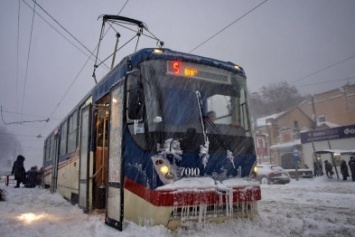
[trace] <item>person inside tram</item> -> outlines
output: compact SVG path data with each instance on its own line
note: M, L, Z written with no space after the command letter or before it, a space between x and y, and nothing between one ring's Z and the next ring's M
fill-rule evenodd
M207 121L212 122L210 123L215 123L216 119L216 115L215 111L209 111L206 116Z

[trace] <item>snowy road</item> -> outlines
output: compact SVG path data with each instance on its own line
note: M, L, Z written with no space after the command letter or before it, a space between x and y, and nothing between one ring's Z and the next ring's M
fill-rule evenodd
M262 186L263 198L259 206L259 212L263 223L268 222L271 227L266 233L285 236L355 236L355 182L346 182L335 180L327 180L324 176L313 180L308 180L292 181L291 185L277 186Z
M46 190L37 188L33 189L6 187L8 201L0 203L0 237L45 236L87 237L94 236L115 236L126 237L143 236L159 237L182 236L202 237L235 236L255 237L294 236L336 236L343 237L351 236L355 237L355 182L325 179L327 177L319 177L314 179L305 179L298 181L293 180L287 185L262 185L262 199L259 203L259 218L252 220L235 220L220 224L208 224L203 227L195 227L188 229L179 229L175 231L171 231L162 226L148 227L142 227L130 222L124 222L124 232L119 232L105 225L103 214L83 214L79 208L73 206L58 195L52 195ZM38 219L31 221L27 221L21 217L25 213L33 213ZM0 183L1 188L5 187Z

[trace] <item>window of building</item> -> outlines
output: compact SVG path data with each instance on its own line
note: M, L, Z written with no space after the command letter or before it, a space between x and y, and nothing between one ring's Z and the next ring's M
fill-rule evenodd
M323 115L319 115L317 119L319 123L320 122L325 122L326 120L325 121L325 116Z
M300 135L299 137L299 132L298 121L296 120L294 121L293 130L293 139L299 139Z
M287 127L282 127L284 128L279 129L279 132L280 142L286 142L291 141L292 136L291 135L291 129Z

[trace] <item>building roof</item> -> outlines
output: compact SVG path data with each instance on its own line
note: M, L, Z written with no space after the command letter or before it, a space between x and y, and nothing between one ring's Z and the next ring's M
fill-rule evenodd
M286 112L284 111L285 112L278 113L264 117L258 118L256 122L257 123L257 127L260 127L268 125L268 124L267 120L270 119L275 119L279 117L280 116Z

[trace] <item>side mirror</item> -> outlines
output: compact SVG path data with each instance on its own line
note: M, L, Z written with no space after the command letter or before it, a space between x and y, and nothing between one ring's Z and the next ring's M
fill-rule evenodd
M143 94L143 90L140 88L135 88L137 89L132 89L130 93L128 107L128 115L129 119L134 120L141 120L143 116L143 107L144 103Z

